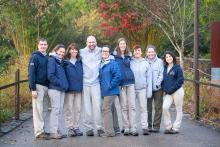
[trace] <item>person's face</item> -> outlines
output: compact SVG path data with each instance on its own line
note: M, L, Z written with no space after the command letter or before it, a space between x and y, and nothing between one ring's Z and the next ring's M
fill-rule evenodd
M78 50L76 49L70 49L69 51L71 58L76 58L77 54L78 54Z
M156 53L154 49L155 48L148 48L147 51L147 58L152 59L154 59L156 55Z
M87 43L86 42L87 46L90 50L94 50L96 47L97 43L95 38L91 36L89 38L88 36Z
M170 54L166 54L165 57L165 59L168 64L172 64L173 62L173 58Z
M107 47L103 47L101 52L101 56L103 60L108 59L108 58L110 55L110 49Z
M56 53L60 59L64 59L65 53L65 48L61 48L63 47L59 48L56 52Z
M124 53L126 49L126 42L123 40L119 42L119 46L120 52L123 52Z
M38 50L43 53L45 53L48 47L47 41L40 41L38 44Z
M136 58L140 58L142 56L142 52L141 48L137 48L139 49L134 49L134 57Z

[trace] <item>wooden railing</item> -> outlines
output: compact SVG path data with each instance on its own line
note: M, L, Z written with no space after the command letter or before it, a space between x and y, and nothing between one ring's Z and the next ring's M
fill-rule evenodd
M25 80L20 80L20 71L18 68L17 71L15 73L15 81L16 82L12 83L6 85L0 86L0 90L2 90L10 87L15 86L15 119L18 120L20 119L20 84L28 81L27 79Z

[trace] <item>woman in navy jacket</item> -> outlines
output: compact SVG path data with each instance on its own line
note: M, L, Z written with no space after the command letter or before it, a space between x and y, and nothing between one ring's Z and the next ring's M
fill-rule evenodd
M81 109L82 90L83 88L83 71L82 62L79 53L79 49L76 43L71 43L67 48L66 54L66 58L69 60L66 63L65 67L66 75L68 80L69 86L68 90L66 93L64 103L64 108L65 122L68 129L68 132L69 136L82 136L83 134L79 129L79 124Z
M135 82L134 75L130 67L131 56L131 52L130 52L126 42L125 38L120 38L118 41L118 43L116 49L115 56L114 56L116 61L119 65L121 73L122 79L120 85L121 86L120 91L120 98L119 98L121 106L122 112L123 128L125 137L126 136L130 135L137 136L138 136L136 121L136 115L135 96L135 91L134 84Z
M49 82L48 93L51 103L51 107L52 107L50 115L50 138L53 139L61 139L65 134L64 121L63 112L63 108L65 92L66 91L68 90L68 82L65 74L64 65L64 61L63 61L65 53L65 46L61 44L57 44L53 50L54 52L50 54L50 57L48 61L47 68L48 68L47 75Z
M120 92L119 91L119 86L121 78L121 74L120 69L118 63L111 59L110 58L110 48L107 46L103 46L102 50L101 51L101 55L102 59L101 66L99 73L100 83L101 90L101 94L104 99L102 107L103 113L104 123L105 133L104 133L99 136L104 137L111 137L115 136L115 134L113 126L113 118L112 105L114 105L114 102Z
M171 52L170 51L166 51L164 55L164 61L165 67L163 77L164 77L162 85L163 89L165 93L163 104L163 110L165 129L166 129L164 133L167 134L175 134L179 132L179 129L181 125L182 117L183 114L182 109L183 105L184 91L182 86L184 82L183 72L179 64L176 63L176 59L175 55ZM172 125L169 110L170 107L173 102L174 102L176 109L176 119L174 123Z

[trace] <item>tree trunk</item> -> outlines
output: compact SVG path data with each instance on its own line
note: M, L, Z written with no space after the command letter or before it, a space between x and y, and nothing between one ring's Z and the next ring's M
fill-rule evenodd
M184 57L183 50L182 49L178 49L179 56L180 64L180 65L184 71Z

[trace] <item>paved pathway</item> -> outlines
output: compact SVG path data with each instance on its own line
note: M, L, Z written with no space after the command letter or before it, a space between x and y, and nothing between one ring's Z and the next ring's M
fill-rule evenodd
M203 126L195 122L184 116L181 130L179 134L175 135L167 135L163 134L164 129L162 124L161 132L156 134L154 133L148 136L140 135L137 137L130 136L126 137L122 135L112 138L89 137L83 136L82 137L66 138L61 140L37 141L34 138L33 130L32 119L28 120L19 127L10 133L0 138L0 147L8 147L12 146L21 147L220 147L220 133L216 131L209 128ZM140 134L141 132L140 128L139 130Z

